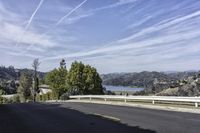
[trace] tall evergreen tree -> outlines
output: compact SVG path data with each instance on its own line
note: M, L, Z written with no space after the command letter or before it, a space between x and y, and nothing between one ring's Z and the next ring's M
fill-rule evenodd
M39 91L39 80L38 76L37 72L38 74L38 69L40 64L39 59L35 59L33 62L32 66L34 70L33 79L34 79L33 92L33 101L35 101L36 95Z
M26 102L27 99L31 99L31 94L32 80L31 75L27 73L23 73L20 77L20 82L19 80L20 85L18 90L21 95L24 99Z

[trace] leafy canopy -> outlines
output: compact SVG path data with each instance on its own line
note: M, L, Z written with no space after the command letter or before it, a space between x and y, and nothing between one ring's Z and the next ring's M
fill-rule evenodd
M53 91L53 93L57 95L57 98L59 98L62 94L67 93L71 95L80 94L103 94L102 80L101 79L97 71L94 67L92 67L89 65L85 65L81 62L78 62L76 61L71 64L71 67L68 72L65 67L61 67L57 69L55 69L47 74L45 79L45 83L49 85Z

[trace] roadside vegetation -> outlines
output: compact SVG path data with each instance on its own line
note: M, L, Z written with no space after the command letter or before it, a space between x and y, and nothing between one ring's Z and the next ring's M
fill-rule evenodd
M60 67L53 70L47 73L46 73L45 77L41 79L38 71L40 63L38 59L35 59L32 65L33 69L32 73L28 72L26 72L20 73L19 81L17 86L15 86L16 88L16 93L12 93L10 94L15 94L10 98L1 97L1 95L7 94L4 88L0 89L0 103L10 103L31 102L39 101L54 100L65 100L69 99L70 94L71 95L76 95L97 94L104 94L104 89L102 85L102 81L99 74L95 68L89 65L86 65L81 62L76 61L72 63L70 69L68 70L66 69L65 60L63 59L60 63ZM48 85L51 91L44 94L39 92L41 91L39 87L42 84Z
M77 95L96 94L103 94L102 80L101 80L100 76L95 68L88 65L84 65L82 62L78 62L76 61L71 64L71 67L68 72L66 68L66 67L61 65L60 68L56 69L55 69L47 74L45 78L45 83L49 85L52 90L52 95L53 99L67 98L67 96L72 95Z

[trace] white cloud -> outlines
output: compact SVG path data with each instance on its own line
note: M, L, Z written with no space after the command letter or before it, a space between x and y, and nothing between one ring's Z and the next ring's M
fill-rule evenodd
M125 5L134 3L139 0L119 0L119 1L112 4L101 7L93 10L91 11L100 11L101 10L114 8Z
M132 29L138 26L140 26L152 18L152 16L145 16L145 18L141 20L135 22L127 27L127 29Z
M67 62L70 62L74 60L81 60L95 66L103 72L125 71L158 70L170 68L175 68L180 67L183 69L187 67L187 63L183 64L184 58L187 58L191 64L193 63L195 67L199 65L195 61L199 61L197 53L200 52L200 46L199 41L200 33L199 29L200 11L194 10L181 12L168 15L175 7L168 10L163 8L155 12L153 6L157 5L155 1L148 5L148 11L146 6L142 6L138 8L130 9L134 12L128 12L128 15L119 13L117 7L122 8L119 6L130 7L128 5L136 5L136 0L119 0L111 4L98 8L87 11L85 8L82 8L71 15L69 13L65 14L66 11L57 13L54 17L45 14L45 18L43 18L44 14L39 14L29 30L24 35L20 42L21 43L19 47L14 47L14 43L18 40L23 33L24 29L22 23L29 17L25 16L21 16L10 11L0 4L0 26L1 30L0 35L0 49L8 58L17 60L26 60L39 57L44 63L43 67L50 69L55 66L57 61L62 58L67 58ZM105 12L98 12L98 11L115 8L114 12L110 12L106 17L112 17L111 13L115 14L114 18L123 20L118 22L105 20L102 22L102 26L106 23L106 27L95 27L88 20L88 24L82 23L75 25L69 25L96 14L94 17L97 21L104 18ZM41 13L48 12L51 8L47 4L45 9L41 8ZM96 32L102 32L102 37L90 35L94 33L92 30ZM108 29L110 33L115 32L110 39L107 33L103 34ZM99 43L104 42L109 42L104 44L95 44L101 39ZM124 22L127 16L130 17L128 22ZM45 28L39 28L38 25L45 25ZM68 33L68 27L74 31ZM122 29L127 27L131 28L127 31ZM141 25L148 21L147 25L143 26ZM97 22L98 26L101 26L101 22ZM50 22L47 17L52 17ZM87 27L80 28L83 24ZM52 28L51 32L45 32ZM160 21L161 17L166 19ZM125 23L129 23L135 21L129 25ZM109 24L111 21L115 25ZM60 26L55 26L56 22ZM114 29L114 26L120 26ZM92 22L96 21L91 18ZM70 35L71 39L67 40ZM75 41L69 41L74 39L75 36ZM69 8L73 10L77 8ZM143 16L139 16L141 12ZM132 19L136 16L136 19ZM194 68L191 65L190 68ZM87 31L82 31L86 29Z
M137 71L145 70L145 68L149 68L149 70L161 70L161 68L166 69L165 61L170 62L172 66L174 63L178 66L184 63L176 63L176 59L179 58L180 60L186 56L196 52L200 49L200 44L195 41L195 37L196 38L200 37L200 32L197 25L193 25L191 22L195 23L199 19L197 19L199 12L196 12L185 16L177 17L172 19L168 19L168 18L161 23L159 22L153 25L154 28L149 28L152 30L148 30L142 34L138 35L138 37L143 37L142 41L135 40L135 38L127 39L129 37L125 37L125 39L121 39L117 41L113 42L109 45L92 50L73 53L64 54L51 57L43 58L44 61L52 60L56 59L60 59L64 57L68 59L68 60L79 59L89 63L94 64L104 72L111 71L113 72L115 70L109 70L108 66L111 64L114 66L119 66L115 69L118 71L126 71L134 69L126 66L130 64L135 66L134 70ZM159 31L160 34L153 36L143 36L147 33L152 33ZM187 43L191 43L191 45L186 45ZM104 62L103 65L98 62ZM186 69L185 65L182 69ZM172 35L172 31L175 31ZM194 39L194 42L190 41ZM157 28L154 26L157 25ZM139 67L142 65L143 67ZM127 41L120 41L125 40Z
M158 24L156 24L152 26L142 30L139 32L128 37L122 39L118 41L120 43L129 41L136 38L137 37L143 36L150 33L155 32L160 30L174 25L185 21L194 17L196 17L200 15L200 10L195 12L194 12L188 15L186 15L182 17L176 18L170 21L166 22L166 20L162 20L167 23L163 23L161 22Z
M56 23L56 24L51 27L49 27L49 29L40 35L40 38L42 38L46 36L47 36L48 33L54 29L59 25L72 14L75 12L84 5L87 1L88 0L85 0L82 2L74 8L70 9L72 10L70 11L59 19ZM69 19L69 23L68 24L74 23L75 22L81 19L82 18L84 18L89 16L91 15L87 14L85 15L79 16L75 18L71 19L73 18ZM36 44L33 42L26 48L25 52L30 50L30 48L34 45Z
M111 52L116 52L120 51L120 52L132 49L134 50L144 48L148 46L155 46L158 44L168 44L180 41L183 41L188 40L193 38L198 37L200 36L200 32L199 30L195 30L195 31L186 32L174 34L166 35L153 38L138 42L139 41L126 43L119 45L113 45L106 47L101 48L89 51L75 53L63 55L60 55L52 57L48 57L43 60L49 60L62 58L63 57L68 58L77 57L81 57L93 55L98 54L108 54Z
M44 36L40 36L40 34L32 31L27 31L22 40L21 41L22 44L25 45L29 45L30 43L34 43L36 45L47 48L47 47L51 47L56 45L56 43L52 41L51 37L47 36L48 35ZM24 31L25 30L21 27L13 24L6 23L3 23L1 26L0 39L3 40L8 40L12 42L16 42L21 36Z
M90 13L86 14L81 14L74 17L67 18L64 22L64 24L73 24L77 22L82 19L89 17L93 15L93 13Z
M40 0L40 1L34 12L32 14L25 27L23 33L22 33L20 38L19 39L18 41L17 39L16 46L18 46L18 45L21 41L22 40L24 35L32 22L33 19L39 9L43 3L43 0Z
M21 22L22 17L19 15L15 13L10 11L5 7L4 6L1 2L0 4L0 23L4 22L5 21L13 22L13 20L16 24L17 23Z

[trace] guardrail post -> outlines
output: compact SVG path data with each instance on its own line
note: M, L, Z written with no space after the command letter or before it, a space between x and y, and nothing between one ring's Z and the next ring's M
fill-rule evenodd
M198 103L196 101L195 103L195 107L198 107Z
M125 98L124 100L126 104L127 100L127 99Z
M91 96L90 98L90 102L92 100Z
M153 99L152 104L155 104L155 100L154 101Z
M80 100L80 97L77 99Z
M107 100L105 97L104 99L105 103Z

